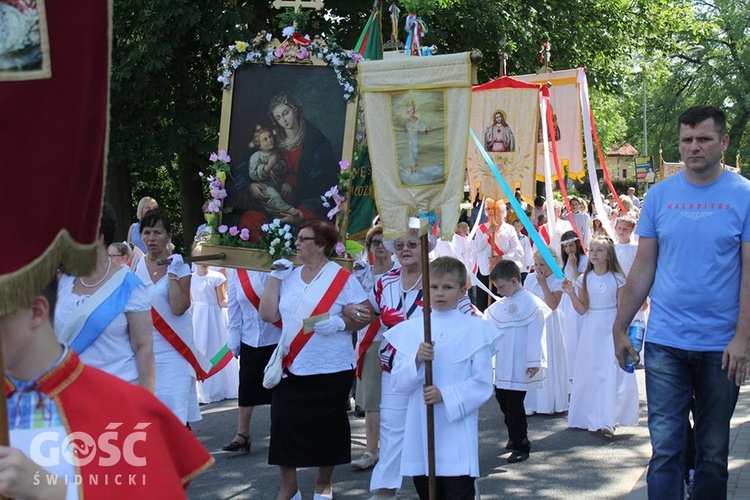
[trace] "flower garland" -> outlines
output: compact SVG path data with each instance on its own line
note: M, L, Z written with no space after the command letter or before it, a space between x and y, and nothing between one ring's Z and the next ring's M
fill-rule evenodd
M322 206L330 209L326 216L332 221L336 214L340 212L341 205L345 199L345 194L349 191L352 174L349 161L344 160L339 162L340 171L339 172L339 183L333 186L321 196Z
M343 97L346 101L353 99L357 90L357 81L352 69L363 57L356 52L343 49L331 39L318 36L311 40L308 35L302 36L292 25L283 29L284 42L279 42L269 33L264 30L257 34L252 42L238 41L229 46L221 62L219 75L217 79L226 90L231 84L231 78L235 70L246 63L264 64L270 66L276 62L309 62L312 56L324 61L334 70L338 81L344 91Z

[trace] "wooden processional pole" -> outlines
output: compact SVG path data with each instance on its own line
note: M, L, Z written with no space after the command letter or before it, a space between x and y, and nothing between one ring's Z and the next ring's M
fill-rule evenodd
M424 336L424 342L431 343L431 312L430 289L429 266L429 228L428 231L420 236L422 260L423 304ZM437 500L435 442L434 404L427 404L427 415L428 479L429 500ZM425 386L433 385L432 370L432 361L425 361Z

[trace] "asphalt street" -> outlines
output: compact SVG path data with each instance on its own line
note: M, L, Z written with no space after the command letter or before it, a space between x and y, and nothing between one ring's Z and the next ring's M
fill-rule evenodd
M531 498L599 499L627 497L637 484L647 465L651 453L646 423L644 371L636 370L641 403L639 427L618 428L617 434L611 441L597 433L568 428L566 414L529 416L529 438L533 442L530 460L516 464L507 464L508 451L502 449L507 440L507 433L498 404L493 397L480 409L480 467L483 474L478 483L482 499ZM193 425L194 433L216 459L215 465L193 482L187 491L190 499L275 499L279 485L279 468L267 464L269 436L269 407L256 408L252 423L253 448L249 454L222 452L220 448L230 440L236 431L236 399L202 406L203 420ZM369 471L353 472L347 464L336 468L334 475L334 494L337 499L369 499ZM357 459L364 450L364 419L350 413L353 449L352 456ZM312 498L315 469L301 469L298 474L300 489L305 500ZM405 478L399 498L407 499L418 498L409 478Z

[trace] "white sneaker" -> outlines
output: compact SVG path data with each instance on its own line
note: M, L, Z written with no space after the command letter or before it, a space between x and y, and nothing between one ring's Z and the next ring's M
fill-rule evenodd
M606 426L602 428L601 427L600 431L606 438L610 439L614 437L616 432L614 427L608 426Z
M361 458L357 460L353 460L351 463L351 469L359 471L366 470L373 467L378 461L378 457L374 454L368 451L365 451Z
M330 494L324 494L314 493L313 500L329 500L333 499L333 491L332 488Z

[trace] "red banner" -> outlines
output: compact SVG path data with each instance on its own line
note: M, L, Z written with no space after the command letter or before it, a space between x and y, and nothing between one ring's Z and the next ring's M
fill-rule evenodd
M0 63L7 63L0 72L0 164L3 176L2 200L6 211L0 231L0 247L4 250L0 263L0 315L23 305L51 280L60 265L70 274L87 274L95 263L95 246L101 209L108 139L108 92L111 2L96 0L37 0L36 4L41 13L39 21L29 27L27 39L41 38L41 43L28 47L30 51L42 51L41 66L23 62L11 63L0 53ZM17 8L17 3L5 4L8 9Z

